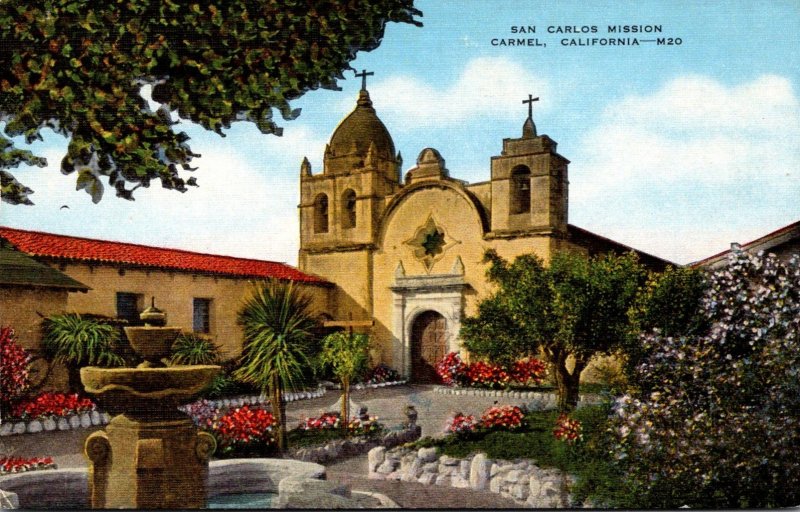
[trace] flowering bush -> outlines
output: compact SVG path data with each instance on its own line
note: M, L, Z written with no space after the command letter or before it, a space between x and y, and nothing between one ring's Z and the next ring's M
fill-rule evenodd
M180 407L178 408L191 417L196 426L206 429L210 429L213 425L214 421L218 419L219 414L219 410L215 407L206 399L202 399Z
M401 380L399 373L385 364L382 363L368 371L367 375L365 377L365 382L371 384L377 384L387 382L392 382Z
M307 418L297 427L302 430L333 430L339 428L340 424L340 415L337 413L324 413L316 418Z
M711 328L690 337L665 337L657 332L640 336L645 355L635 372L640 391L618 398L612 425L616 443L609 452L618 458L628 478L639 490L643 508L752 508L794 506L800 502L800 395L800 256L783 263L775 257L732 252L727 265L710 276L710 285L701 306Z
M482 361L478 361L467 366L466 375L470 385L478 387L487 387L491 388L498 387L507 387L510 382L510 376L501 366L494 364L486 363Z
M32 399L15 404L12 409L12 416L23 419L33 419L54 416L65 416L73 414L80 414L91 411L96 409L96 405L91 399L79 397L77 393L70 394L58 393L43 393Z
M465 435L474 432L480 423L471 415L465 415L461 413L456 413L454 417L449 421L445 431L452 434L459 435Z
M575 419L570 419L567 414L562 413L558 418L553 433L554 436L557 440L572 444L583 440L582 427L580 422Z
M515 430L522 427L523 413L519 406L504 405L502 406L494 406L489 408L481 415L480 426L487 429Z
M463 383L466 379L466 375L467 366L461 359L458 353L454 352L450 352L440 361L436 364L436 371L442 381L445 385L458 385Z
M371 416L367 419L363 419L355 417L354 416L348 424L348 429L352 435L359 436L373 436L383 431L384 426L376 420L378 420L378 416Z
M540 360L533 358L519 360L513 363L509 368L505 368L501 365L479 361L469 364L464 363L456 352L450 352L436 366L437 373L445 385L467 385L477 387L506 388L513 384L521 386L540 384L546 375L546 366Z
M7 406L24 394L30 385L28 366L31 360L31 355L17 343L14 330L10 327L0 327L0 405Z
M260 449L270 449L275 443L273 432L275 423L273 415L264 409L255 409L245 405L229 412L216 419L211 426L211 433L216 437L219 453L224 455L236 451L256 451Z
M48 469L55 469L56 465L53 461L52 457L34 457L28 458L20 457L0 456L0 475L16 473L35 470Z
M546 365L541 361L534 358L528 358L514 362L509 372L512 381L522 385L532 384L535 385L541 384L546 374Z

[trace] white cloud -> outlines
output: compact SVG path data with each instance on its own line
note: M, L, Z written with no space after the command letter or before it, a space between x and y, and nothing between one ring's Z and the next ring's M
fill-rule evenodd
M703 258L726 248L732 240L742 242L797 220L799 212L796 198L800 196L800 103L789 79L772 75L765 75L745 83L726 85L707 77L689 76L673 79L652 95L627 97L608 106L596 124L583 137L570 169L570 202L579 208L571 217L579 225L639 248L683 263Z
M21 228L214 253L296 263L298 246L298 180L300 164L304 155L321 155L326 141L308 128L300 126L286 129L283 137L244 134L235 146L224 139L211 139L215 144L201 143L209 138L201 136L191 142L193 149L204 155L193 162L199 187L190 187L185 194L163 189L155 179L149 188L136 190L133 203L116 197L113 190L107 186L103 200L95 206L86 193L75 191L75 175L63 176L57 169L64 150L60 148L49 148L43 151L50 165L44 169L28 169L17 173L18 179L35 190L32 199L36 204L32 207L3 205L1 224Z
M494 118L519 118L524 111L520 94L528 91L542 97L542 102L535 104L534 110L547 107L549 84L544 78L534 75L522 65L508 58L480 57L468 62L454 83L433 85L421 81L415 77L396 75L369 85L370 96L381 115L394 116L404 121L395 124L415 129L421 124L453 124L484 116ZM348 99L340 104L342 111L352 107L352 100Z
M766 74L748 83L728 87L707 77L693 76L676 78L652 95L628 97L608 106L595 128L589 131L582 141L580 153L573 168L582 178L573 190L578 198L601 197L611 189L630 189L644 184L665 185L689 181L724 185L741 184L747 180L792 181L797 184L800 179L800 152L796 143L800 138L800 105L788 79Z

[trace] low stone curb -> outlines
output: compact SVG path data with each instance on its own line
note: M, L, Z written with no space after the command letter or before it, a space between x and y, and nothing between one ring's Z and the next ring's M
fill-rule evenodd
M436 385L433 389L435 393L439 394L469 396L496 397L508 399L516 399L531 400L541 407L555 407L557 396L555 392L530 391L502 390L475 388L454 387L448 386ZM600 399L596 394L581 394L579 397L579 404L598 403Z
M379 438L364 438L342 439L331 441L321 446L290 449L288 454L290 458L322 464L335 460L364 454L377 447L390 448L417 440L421 437L421 426L416 426L400 431L390 432Z
M82 428L88 428L93 426L109 424L110 418L109 414L95 410L89 412L61 417L54 416L30 420L7 420L0 425L0 436L5 436L27 434L33 434L57 430L61 431Z
M515 501L522 508L567 508L573 506L569 488L575 483L572 476L554 468L540 468L531 460L510 461L489 459L482 453L463 459L438 455L435 447L415 449L404 447L387 450L383 447L376 447L368 452L368 478L375 480L392 480L421 483L425 485L440 485L493 492Z
M361 383L352 385L351 390L375 389L379 388L396 386L408 384L408 380L401 380L399 381L392 381L380 383L369 383L365 384ZM339 384L335 384L330 388L340 390L342 386Z
M239 396L221 399L208 400L208 403L215 408L228 407L240 407L246 405L262 405L269 402L269 398L264 395L243 395ZM292 392L284 394L284 399L288 402L300 400L312 399L321 397L325 395L327 390L324 387L320 387L315 390L311 391Z

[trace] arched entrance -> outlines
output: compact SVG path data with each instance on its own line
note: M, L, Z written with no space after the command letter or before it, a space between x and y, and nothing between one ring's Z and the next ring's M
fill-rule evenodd
M435 371L435 364L444 357L446 349L446 320L439 312L429 310L418 315L412 324L410 349L411 355L411 378L413 382L424 383L437 383L441 381Z

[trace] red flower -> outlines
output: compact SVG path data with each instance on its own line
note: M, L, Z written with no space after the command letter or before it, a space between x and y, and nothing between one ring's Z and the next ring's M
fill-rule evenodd
M484 412L481 417L480 425L485 428L490 429L506 429L513 430L521 427L523 418L522 410L518 406L505 405L501 406L495 406L491 407Z
M12 473L16 473L39 469L54 469L56 466L53 461L52 457L33 457L29 458L19 457L0 456L0 475Z
M263 409L253 409L246 405L235 409L222 416L212 424L212 432L215 436L219 445L223 449L237 445L246 445L252 443L262 443L268 445L274 444L275 440L272 432L275 421L272 414Z
M566 443L571 444L583 439L581 425L579 421L574 419L570 419L567 414L563 413L558 418L553 433L555 438Z
M80 414L97 409L96 406L89 398L82 398L77 394L49 393L42 393L36 397L17 404L12 408L12 416L24 419L34 419L42 417L55 416L65 416L73 414Z
M28 366L31 360L31 355L16 342L16 337L13 329L7 326L0 328L0 402L7 404L24 394L30 385L29 379Z

